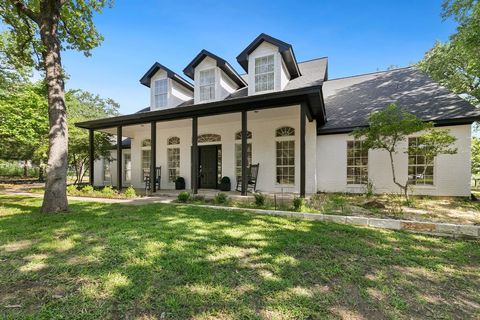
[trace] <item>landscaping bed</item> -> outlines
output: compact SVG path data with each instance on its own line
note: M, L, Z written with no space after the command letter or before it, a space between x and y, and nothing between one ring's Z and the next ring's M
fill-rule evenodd
M154 204L139 206L79 202L72 201L69 213L48 215L39 214L40 199L0 195L0 312L7 318L47 319L52 317L74 319L124 318L135 319L301 319L342 318L346 319L477 318L480 310L480 242L451 239L305 220L237 213L191 206Z
M401 195L372 195L333 193L321 193L312 195L304 201L298 198L292 199L277 198L275 202L271 197L258 193L254 195L254 201L237 201L230 198L225 193L218 193L214 199L207 199L184 192L178 196L177 202L189 202L199 204L212 204L216 205L273 210L291 211L313 213L381 218L462 224L480 225L480 202L464 198L440 198L415 196L407 203Z

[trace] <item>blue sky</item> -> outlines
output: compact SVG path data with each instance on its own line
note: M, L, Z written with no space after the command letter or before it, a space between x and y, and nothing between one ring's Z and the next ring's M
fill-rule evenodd
M227 60L240 72L244 72L234 59L257 35L263 32L292 44L298 61L329 56L329 77L334 78L381 70L393 65L406 66L419 60L436 40L446 41L455 28L455 23L441 20L441 0L338 1L239 1L235 2L219 1L165 1L153 0L131 1L116 0L114 7L95 17L96 26L106 39L101 46L92 51L92 56L87 58L76 52L64 52L63 63L70 78L67 83L67 88L78 88L112 98L121 104L120 113L129 114L149 105L149 90L138 82L141 77L156 60L183 75L182 70L203 47Z

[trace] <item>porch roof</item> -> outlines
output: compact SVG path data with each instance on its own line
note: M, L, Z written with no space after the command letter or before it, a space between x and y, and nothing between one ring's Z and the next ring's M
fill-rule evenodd
M74 124L78 127L88 129L104 129L118 126L122 126L146 123L153 121L164 121L185 119L195 117L209 116L255 110L282 107L303 103L306 105L306 115L310 121L316 119L319 123L324 124L326 120L321 85L314 85L312 86L251 96L244 96L207 103L189 105L181 107L137 113L128 115L99 119L81 122Z

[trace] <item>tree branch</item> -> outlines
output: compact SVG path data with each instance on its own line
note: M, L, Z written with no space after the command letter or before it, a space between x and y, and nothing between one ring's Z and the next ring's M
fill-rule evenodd
M38 24L39 24L39 18L37 14L36 14L30 9L20 0L12 0L16 8L22 13L26 15L32 20Z

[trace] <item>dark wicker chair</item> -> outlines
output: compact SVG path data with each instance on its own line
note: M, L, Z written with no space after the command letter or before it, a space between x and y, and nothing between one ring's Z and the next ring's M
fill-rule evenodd
M250 165L247 169L247 192L255 192L256 190L257 179L259 170L259 164L257 163L258 164ZM237 191L241 192L242 182L242 178L241 176L237 176L237 182L236 191Z

